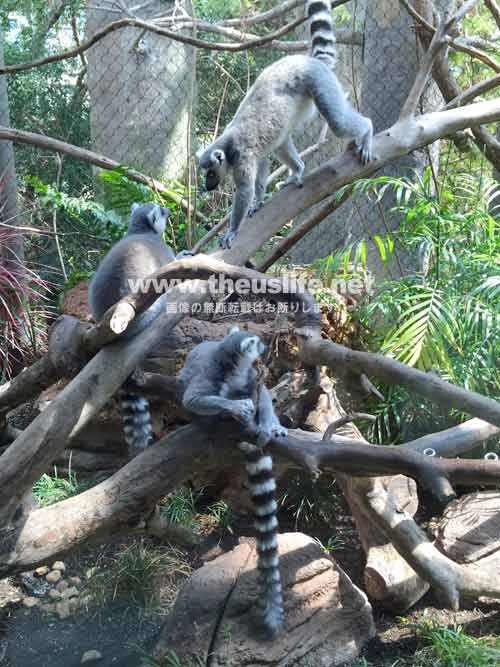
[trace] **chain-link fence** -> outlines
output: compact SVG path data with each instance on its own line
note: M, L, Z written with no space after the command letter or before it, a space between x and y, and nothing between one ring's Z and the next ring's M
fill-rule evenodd
M47 3L61 8L60 20L40 36L34 28L28 37L21 16L11 12L11 22L5 33L5 61L10 64L72 49L104 31L112 22L128 20L127 26L109 32L92 46L68 58L8 76L10 125L87 149L162 181L181 201L170 240L177 246L191 245L214 222L222 217L230 204L230 184L222 194L200 196L196 189L195 152L213 139L231 118L249 86L265 66L288 53L307 49L306 24L260 48L235 52L202 48L170 39L157 30L177 30L178 34L217 43L230 40L247 41L278 29L304 14L303 2L287 1L281 14L278 5L260 3L256 6L215 0L178 0L174 3L161 0L89 0L85 3ZM43 237L30 237L26 250L39 267L59 267L65 278L75 272L90 270L110 239L101 227L106 217L88 203L99 200L105 209L127 207L129 199L141 195L140 186L126 193L118 175L104 184L94 163L80 160L77 153L67 154L41 144L15 143L16 170L21 186L21 209L31 211L22 221L49 232ZM356 107L372 118L377 132L396 120L413 81L422 54L413 20L397 0L354 0L334 3L338 45L337 72ZM315 228L290 253L295 261L308 262L362 239L390 230L398 221L387 213L389 206L357 197ZM325 141L306 154L306 169L310 170L340 150L343 144L329 132ZM295 133L300 151L317 144L323 124L320 118ZM418 152L385 170L393 175L409 169L420 169L429 160L428 152ZM431 83L422 108L435 107L439 97ZM154 30L129 25L135 19L149 22ZM4 164L3 183L14 183ZM3 111L9 111L4 94ZM264 12L264 21L254 20ZM9 124L4 113L2 124Z

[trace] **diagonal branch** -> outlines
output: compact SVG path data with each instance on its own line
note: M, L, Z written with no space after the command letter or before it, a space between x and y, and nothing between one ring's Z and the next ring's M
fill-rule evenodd
M497 4L496 0L484 0L485 4L489 10L493 17L499 29L500 29L500 5L498 4Z
M419 103L432 71L433 65L438 54L448 43L448 36L455 30L459 22L480 0L467 0L454 15L439 24L433 35L430 45L425 54L419 69L414 83L400 113L400 119L413 115L417 112ZM408 0L403 0L403 4L408 8Z
M159 181L136 170L125 166L118 162L103 155L45 135L16 129L0 125L0 140L6 140L35 146L38 148L59 153L101 168L107 170L121 169L126 177L135 182L144 184L180 205L187 210L188 204L185 199ZM208 218L197 211L197 217L204 223L208 223Z

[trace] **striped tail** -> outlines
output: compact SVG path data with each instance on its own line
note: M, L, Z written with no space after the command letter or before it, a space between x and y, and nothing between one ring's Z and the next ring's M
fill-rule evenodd
M336 41L334 31L331 4L330 0L306 0L306 12L309 22L311 49L311 53L312 57L320 59L329 67L334 68L336 61Z
M263 454L262 450L255 448L245 451L249 488L255 509L255 522L258 559L259 580L261 591L261 597L259 601L259 608L262 624L269 638L273 639L277 636L282 628L284 620L284 612L281 580L279 568L278 543L277 537L278 531L276 492L276 484L272 470L272 457Z
M149 446L153 440L151 419L148 401L143 397L121 390L120 395L123 425L125 439L128 446L130 457L136 456L142 450Z

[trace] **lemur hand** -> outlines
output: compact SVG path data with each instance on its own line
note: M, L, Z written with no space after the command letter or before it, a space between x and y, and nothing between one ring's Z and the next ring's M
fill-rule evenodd
M245 399L241 400L235 400L230 410L231 414L239 421L245 424L247 424L253 420L255 411L255 407L253 401L250 399Z

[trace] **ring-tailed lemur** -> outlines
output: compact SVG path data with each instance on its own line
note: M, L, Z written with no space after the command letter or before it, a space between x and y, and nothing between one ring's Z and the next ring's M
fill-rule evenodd
M357 112L350 103L333 70L336 52L330 0L306 0L306 10L310 23L311 54L287 56L265 68L244 97L234 117L218 139L200 154L199 163L205 174L206 190L213 190L224 180L228 170L232 170L236 190L232 208L229 229L219 243L228 249L237 233L240 224L246 215L250 216L263 205L268 177L268 154L272 153L292 171L285 184L303 185L304 166L290 134L314 115L316 107L337 137L353 138L363 165L372 159L372 147L373 129L371 120Z
M276 485L272 470L272 458L261 451L271 436L285 436L288 432L281 425L274 411L270 394L264 386L259 386L254 364L265 352L266 348L259 337L235 328L220 342L207 341L196 346L188 355L180 375L181 396L184 407L203 425L209 424L215 417L225 413L244 423L256 423L260 429L258 447L244 447L249 488L255 509L255 521L259 576L262 596L259 602L260 621L269 638L274 638L283 626L283 600L279 565L277 536L278 530L276 492Z
M173 251L165 242L163 237L170 210L153 203L141 204L134 204L126 236L113 246L100 263L90 284L88 298L91 312L95 320L99 321L110 307L131 292L131 286L135 280L144 278L175 259ZM120 395L125 438L131 457L148 446L153 440L149 404L146 399L121 388ZM123 337L132 337L147 327L160 313L166 302L163 295L144 313L132 321Z

